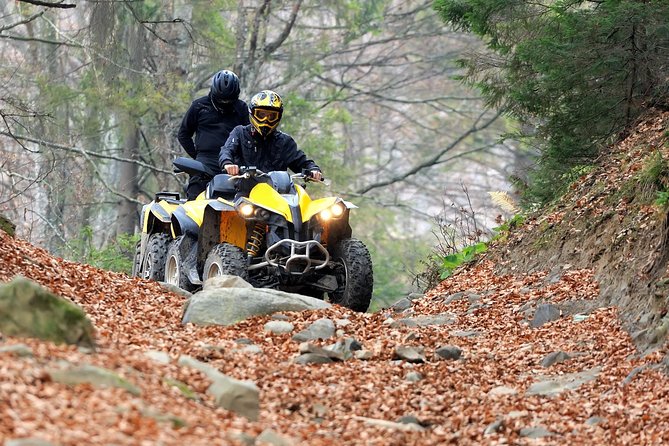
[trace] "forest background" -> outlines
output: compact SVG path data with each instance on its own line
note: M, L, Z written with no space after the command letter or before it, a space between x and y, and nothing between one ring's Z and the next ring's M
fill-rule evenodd
M342 196L358 205L353 222L354 234L368 245L374 260L376 308L422 286L413 280L446 226L467 224L476 234L488 233L499 210L491 202L486 192L508 189L507 179L527 153L499 140L509 125L458 79L464 68L456 61L466 52L481 46L478 38L452 29L440 19L431 1L324 1L295 0L103 1L65 2L6 2L0 11L0 78L0 212L18 224L17 235L64 258L86 261L108 269L129 271L140 208L160 190L181 190L186 178L173 175L171 160L184 154L174 135L191 101L207 92L212 74L221 69L232 69L241 77L244 101L262 88L278 91L287 105L281 129L294 137L300 147L321 165L332 184L329 190L310 188L310 193Z

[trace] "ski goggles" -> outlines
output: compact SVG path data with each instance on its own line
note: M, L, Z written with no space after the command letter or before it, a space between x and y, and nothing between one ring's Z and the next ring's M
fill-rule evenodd
M259 122L267 122L268 124L272 124L277 122L280 120L281 114L278 110L269 109L255 108L252 113L253 117Z

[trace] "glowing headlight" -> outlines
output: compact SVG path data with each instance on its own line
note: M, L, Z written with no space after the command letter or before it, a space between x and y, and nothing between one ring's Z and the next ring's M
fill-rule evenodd
M345 210L345 206L341 203L337 203L331 207L330 210L332 214L332 216L336 218L342 216Z
M345 208L342 203L336 203L336 204L327 209L323 210L319 214L320 219L326 221L331 219L340 217L344 214Z
M254 210L254 206L248 203L244 203L239 207L239 211L242 216L245 217L249 217L253 215Z

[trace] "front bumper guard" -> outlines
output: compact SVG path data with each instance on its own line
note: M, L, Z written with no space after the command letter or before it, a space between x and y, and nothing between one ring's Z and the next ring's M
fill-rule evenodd
M284 239L269 247L264 255L265 261L249 266L249 270L258 269L267 266L277 267L291 274L300 275L312 270L318 270L327 266L330 261L330 256L326 248L318 242L313 240L301 242L288 239ZM325 258L315 258L318 254L322 254L317 256ZM284 254L287 250L290 254Z

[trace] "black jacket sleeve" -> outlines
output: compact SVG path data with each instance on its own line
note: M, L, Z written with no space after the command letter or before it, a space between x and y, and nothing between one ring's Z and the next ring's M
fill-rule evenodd
M221 148L219 156L219 166L223 171L225 165L232 164L237 164L237 161L240 157L241 149L241 144L244 126L239 125L232 130L226 142Z
M177 137L179 142L188 155L195 160L197 153L196 148L193 140L193 136L197 129L198 109L194 102L189 108L182 120Z
M289 169L296 173L301 173L303 169L310 170L308 171L316 170L320 171L321 170L317 164L313 160L309 159L303 151L298 148L296 143L292 137L286 134L287 139L285 143L284 154Z

